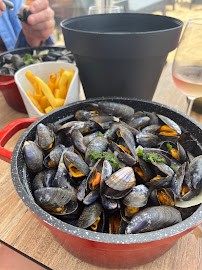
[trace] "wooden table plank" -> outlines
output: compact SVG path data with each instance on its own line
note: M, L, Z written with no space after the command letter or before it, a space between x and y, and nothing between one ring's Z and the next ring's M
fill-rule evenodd
M40 223L27 208L21 200L13 187L10 172L10 165L0 160L0 202L1 206L0 211L0 239L4 241L22 252L42 263L54 270L79 270L77 269L87 270L106 269L90 265L76 258L66 251L55 239L49 230ZM177 241L176 245L165 254L153 262L133 269L136 270L160 270L158 269L170 270L175 269L182 270L186 269L191 270L198 270L202 269L202 227L201 225ZM164 69L160 80L153 98L153 100L173 107L182 111L186 111L186 98L181 94L172 81L171 76L171 67L168 63ZM1 106L0 121L0 130L14 119L27 117L27 115L15 111L8 107L1 93L0 94L0 102ZM12 150L22 132L19 132L7 143L6 148ZM192 116L202 124L202 116L192 112Z

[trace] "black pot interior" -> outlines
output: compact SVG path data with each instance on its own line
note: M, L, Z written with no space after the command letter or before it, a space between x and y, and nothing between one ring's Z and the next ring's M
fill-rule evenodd
M112 101L126 104L132 106L136 111L141 110L148 112L156 112L171 118L179 124L183 130L184 128L192 134L193 138L197 139L200 148L202 149L202 126L195 120L176 110L164 105L155 102L139 100L132 98L122 98L117 97L105 98L96 98L78 102L62 107L51 112L40 118L29 127L27 129L20 138L14 149L11 164L11 168L12 180L16 190L23 201L31 211L35 213L37 216L51 225L65 232L86 238L110 243L118 241L122 241L122 243L127 243L152 241L177 234L201 222L202 218L202 204L193 215L185 220L180 225L178 224L161 230L160 236L158 231L147 233L127 236L125 235L109 235L98 233L88 231L87 235L85 230L81 229L68 224L61 221L47 213L35 203L30 190L30 177L25 164L22 151L23 145L26 140L34 140L37 124L41 123L45 124L50 123L57 123L62 124L73 119L75 112L79 109L85 108L86 104L90 102L106 101ZM143 238L141 235L147 236Z

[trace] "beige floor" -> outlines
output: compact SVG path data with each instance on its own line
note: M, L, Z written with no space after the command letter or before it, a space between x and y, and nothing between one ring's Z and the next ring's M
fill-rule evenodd
M174 17L179 19L183 21L185 26L187 22L190 18L196 18L201 17L202 19L202 4L200 5L193 5L191 9L190 8L190 0L184 1L186 0L176 0L175 8L173 11L173 6L169 5L166 6L166 16ZM57 32L55 29L54 34L56 44L63 45L64 45L64 41L63 36L62 34L59 34L59 38L58 40ZM168 62L172 62L175 54L175 51L170 52L167 59ZM163 13L159 12L156 12L153 14L157 14L161 15ZM143 0L145 1L147 0Z

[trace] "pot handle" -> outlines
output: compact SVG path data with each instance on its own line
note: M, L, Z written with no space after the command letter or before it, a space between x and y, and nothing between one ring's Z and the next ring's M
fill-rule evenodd
M22 118L24 119L20 119L13 121L10 123L0 131L0 159L9 163L11 162L12 152L4 148L4 146L12 136L20 130L26 128L32 123L39 118Z

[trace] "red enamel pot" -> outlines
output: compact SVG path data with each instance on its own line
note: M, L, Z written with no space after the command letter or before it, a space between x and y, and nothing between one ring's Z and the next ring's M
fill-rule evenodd
M20 93L14 79L14 76L10 75L0 75L0 91L2 91L2 93L8 105L17 111L26 113L27 112L23 101L21 97Z
M37 120L30 125L17 142L12 155L11 166L11 171L13 183L16 190L20 197L29 209L53 234L56 238L70 253L87 262L99 266L113 268L128 268L141 265L152 261L163 254L171 248L179 238L190 232L202 222L202 205L189 217L180 223L163 229L151 232L128 235L112 235L104 233L93 232L70 225L52 216L46 212L35 203L30 188L30 180L24 160L22 151L23 145L26 140L34 140L37 126L40 122L46 124L52 122L61 124L70 120L78 109L84 109L87 102L108 101L113 101L127 104L131 106L136 110L144 110L148 112L157 112L173 119L181 126L186 128L198 142L200 146L202 143L202 127L198 122L178 111L167 106L150 101L137 100L133 98L110 97L108 98L96 98L78 102L57 109L49 113L38 119L23 119L14 122L0 132L0 155L5 161L9 161L11 157L11 151L10 153L3 147L8 139L19 129L27 127L32 121Z

